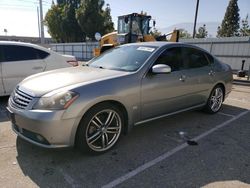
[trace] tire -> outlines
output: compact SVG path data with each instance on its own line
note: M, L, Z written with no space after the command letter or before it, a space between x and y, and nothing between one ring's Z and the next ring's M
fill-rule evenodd
M80 123L77 131L76 138L76 145L81 151L85 152L98 154L99 153L103 153L107 151L113 147L117 143L119 139L124 126L124 116L120 109L110 103L102 103L92 108L85 114Z
M224 98L224 91L222 87L218 85L214 87L207 101L207 103L204 109L205 111L206 112L212 114L217 113L221 108Z

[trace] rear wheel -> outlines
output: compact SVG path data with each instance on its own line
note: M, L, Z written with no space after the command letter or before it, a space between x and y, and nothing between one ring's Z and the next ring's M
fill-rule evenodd
M117 142L121 134L124 123L124 117L120 109L113 105L109 103L104 103L94 107L89 111L87 113L83 118L79 126L77 133L76 143L79 148L84 151L95 153L101 153L106 151L113 147Z
M210 95L206 105L205 107L205 111L212 114L215 113L217 113L220 109L222 105L224 97L224 92L221 86L220 87L219 85L215 87L212 91Z

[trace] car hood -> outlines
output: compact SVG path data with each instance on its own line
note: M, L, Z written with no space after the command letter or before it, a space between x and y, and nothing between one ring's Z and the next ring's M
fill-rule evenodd
M55 90L69 86L78 84L82 85L91 83L96 82L102 80L114 78L125 75L129 74L129 72L127 72L112 70L97 68L82 66L77 66L79 67L75 67L59 69L42 73L36 74L26 78L18 86L20 90L30 95L35 97L39 97Z

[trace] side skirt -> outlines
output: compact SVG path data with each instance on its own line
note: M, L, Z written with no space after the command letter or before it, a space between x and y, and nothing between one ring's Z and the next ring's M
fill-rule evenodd
M173 112L159 116L152 118L147 119L142 121L137 122L134 124L135 126L145 123L155 120L166 117L176 114L187 111L203 107L205 106L205 103L204 103L202 104L201 104L187 108Z

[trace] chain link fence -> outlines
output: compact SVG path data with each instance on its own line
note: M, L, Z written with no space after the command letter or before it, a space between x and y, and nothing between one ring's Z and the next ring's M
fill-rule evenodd
M85 42L83 43L54 43L50 44L50 47L52 50L62 54L72 55L76 57L78 61L86 61L91 59L92 57L93 59L93 49L100 46L98 42Z

